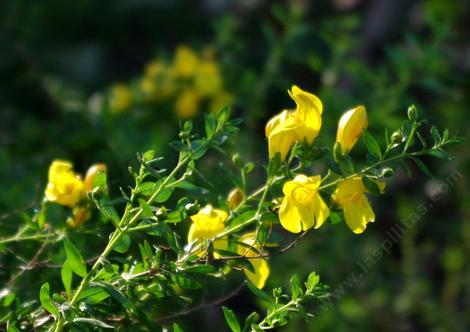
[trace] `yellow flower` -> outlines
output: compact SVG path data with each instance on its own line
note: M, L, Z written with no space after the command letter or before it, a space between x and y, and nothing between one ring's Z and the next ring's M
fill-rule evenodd
M189 230L188 237L188 243L203 244L206 240L210 240L220 233L224 230L224 221L228 216L227 212L219 209L214 209L211 205L207 205L196 214L190 217L193 222ZM226 239L219 239L214 242L214 248L219 249L226 250L228 244Z
M48 183L45 192L45 196L47 200L62 205L73 207L77 204L84 195L84 184L79 175L75 174L73 171L73 166L70 162L62 160L54 160L50 166L48 176Z
M298 126L295 120L295 113L284 109L284 111L270 119L267 124L265 129L265 133L268 140L269 157L272 158L278 153L280 153L280 159L284 161L292 145L298 140L297 131Z
M251 258L249 260L252 265L254 269L254 272L249 271L248 269L244 269L244 272L248 279L258 288L263 288L270 273L270 269L267 261L263 258ZM252 246L255 249L259 251L260 247L256 242L256 233L253 232L242 235L239 240L240 242L245 244L247 246L239 245L237 246L237 250L238 254L249 258L252 257L257 257L258 253L254 250L249 248Z
M148 78L154 78L160 75L164 72L165 68L165 64L160 60L158 59L154 59L145 66L144 72L144 76Z
M140 82L140 87L142 91L148 99L154 99L156 91L157 91L157 86L154 78L148 77L143 77Z
M297 106L295 113L295 118L298 125L297 134L299 140L305 140L310 144L312 144L314 140L318 135L321 127L321 116L323 109L322 103L319 98L312 94L302 90L298 87L294 85L289 93L291 97L295 102Z
M174 65L175 74L180 77L192 77L198 68L199 63L199 59L197 54L191 49L185 45L180 45L176 50L174 61L173 65Z
M68 224L72 227L77 227L81 225L87 221L90 217L91 216L90 211L88 207L77 207L73 209L73 213L71 217L67 220Z
M336 142L340 144L341 148L341 152L344 154L348 153L353 147L356 143L358 139L361 135L364 129L367 128L368 123L366 110L364 106L360 105L344 113L341 118L338 125L337 136Z
M180 117L185 119L194 117L197 114L199 106L199 101L200 97L197 91L192 89L185 89L176 101L175 109L177 113Z
M339 184L333 195L333 199L343 210L346 223L348 226L354 233L359 234L363 232L366 228L367 223L375 221L375 214L371 207L365 194L367 190L360 177L355 177L343 181ZM382 191L385 185L381 182L377 183Z
M194 84L196 89L201 95L206 96L212 96L216 94L221 90L222 86L222 78L220 74L219 66L215 61L211 60L205 60L199 64L196 73Z
M133 100L133 94L130 88L123 84L116 84L111 87L110 104L110 108L111 112L116 113L122 112L126 110L130 107Z
M312 226L316 229L322 225L329 215L329 209L319 194L318 191L320 184L320 176L307 177L306 175L298 175L291 181L287 181L283 187L283 192L285 196L280 207L279 214L281 225L287 230L293 233L298 233L310 229Z
M235 188L229 192L227 199L227 204L231 211L237 208L242 202L244 198L244 194L242 190L239 188Z
M223 107L232 105L234 99L233 95L225 91L222 91L213 96L211 101L210 104L210 111L212 112L216 112L220 111Z
M296 103L297 107L295 111L291 111L285 110L269 120L266 126L265 132L268 139L270 158L274 157L278 151L281 155L281 160L285 159L291 147L295 142L305 140L308 144L312 144L320 131L321 125L322 103L316 96L302 90L296 86L293 86L289 94Z

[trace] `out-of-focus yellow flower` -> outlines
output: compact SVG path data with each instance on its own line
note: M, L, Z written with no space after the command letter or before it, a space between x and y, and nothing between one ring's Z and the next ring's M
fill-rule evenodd
M201 95L206 96L212 96L218 93L222 88L222 77L220 76L220 72L218 64L212 60L205 60L200 63L196 71L194 84L196 89Z
M47 200L62 205L73 207L84 197L84 184L79 175L73 172L73 166L70 162L62 160L54 160L49 168L48 177L48 183L45 192L45 196Z
M148 78L155 78L160 75L164 72L166 67L164 63L159 59L154 59L145 66L144 72L144 76Z
M176 75L180 77L192 77L195 73L198 68L199 60L198 56L192 49L185 45L180 45L176 50L173 66Z
M93 189L94 181L97 175L102 172L106 172L107 168L105 164L101 163L96 163L89 167L86 174L84 181L84 187L85 191L92 191Z
M220 111L223 107L227 106L231 106L234 100L234 96L226 91L222 91L213 96L211 101L210 102L210 111L212 112L216 112Z
M295 111L289 111L285 110L268 121L265 131L269 146L269 154L271 159L278 151L281 155L281 160L285 159L292 145L297 141L301 141L305 140L308 144L312 144L320 131L321 125L322 103L316 96L302 90L296 86L293 86L289 94L296 103L297 107Z
M200 96L196 90L192 89L185 89L176 101L175 109L177 113L180 117L185 119L194 117L198 113Z
M224 221L228 216L227 212L219 209L214 209L211 205L207 205L196 214L190 217L193 222L189 230L188 237L188 243L193 243L198 244L202 243L206 240L210 240L220 233L224 230ZM225 250L227 249L228 243L226 239L219 239L214 242L214 248Z
M70 226L73 227L77 227L81 225L87 221L90 217L90 211L88 207L77 207L73 209L73 213L71 217L67 221Z
M329 209L319 194L318 190L320 185L321 180L320 176L307 177L306 175L297 175L294 179L285 183L283 187L283 192L285 196L282 202L279 210L279 214L281 225L287 230L294 233L298 233L309 229L313 227L316 229L322 225L329 215Z
M133 101L133 94L131 89L127 86L123 84L116 84L111 87L110 100L110 108L111 112L115 113L119 113L124 111L128 109L131 105Z
M346 223L351 230L356 234L360 234L366 229L367 223L375 221L375 215L365 194L367 190L360 177L354 177L343 181L339 184L333 195L333 201L340 206L343 210ZM378 184L381 190L385 188L385 183L379 182Z
M318 135L321 127L321 116L323 109L320 99L314 95L305 91L294 85L290 91L288 91L290 96L295 102L297 106L295 113L296 122L298 126L297 133L299 141L305 140L310 144L312 144L314 140Z
M271 159L278 153L280 153L281 160L285 160L286 157L291 147L298 139L297 132L298 126L295 120L295 113L287 110L284 111L270 119L267 124L265 129L265 133L268 140L269 155Z
M156 97L155 95L157 91L157 85L155 79L150 77L143 77L140 82L140 87L148 99L153 99Z
M257 252L249 247L251 247L259 251L260 247L256 242L256 233L252 232L243 235L240 237L239 242L243 243L247 246L239 245L237 246L237 250L238 254L252 259L248 259L254 268L254 272L249 271L248 269L244 269L244 272L248 279L258 288L263 288L270 273L270 269L267 261L263 258L252 258L258 256Z
M364 106L360 105L344 113L341 118L338 125L337 136L337 143L339 143L341 147L341 152L344 154L348 153L353 147L356 143L358 139L361 135L364 129L367 128L368 123L366 110Z

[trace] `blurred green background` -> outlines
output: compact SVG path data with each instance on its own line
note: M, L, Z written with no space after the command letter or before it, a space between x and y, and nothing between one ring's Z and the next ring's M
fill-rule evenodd
M293 105L286 92L294 83L319 96L324 103L323 126L317 145L331 145L334 140L337 121L342 112L359 104L367 106L370 130L381 140L384 128L394 129L405 119L407 106L415 103L421 115L431 123L466 136L470 126L468 109L470 94L470 5L467 1L355 0L308 1L240 1L218 0L189 1L147 0L57 1L6 0L0 3L0 222L7 233L16 229L24 212L31 213L40 204L49 164L55 158L70 159L82 174L90 164L99 161L108 164L111 189L118 195L118 188L130 183L127 166L135 163L135 152L153 149L164 155L172 152L167 143L176 138L179 124L176 114L179 103L196 103L199 114L224 103L231 103L234 115L244 119L239 137L228 148L258 165L249 182L255 186L263 181L261 165L268 159L263 127L269 117ZM311 308L317 318L307 324L298 318L281 331L468 331L470 327L470 196L467 173L470 168L470 154L465 145L454 149L456 160L451 163L428 160L436 179L428 179L412 167L413 177L400 172L387 185L387 194L375 202L376 220L362 236L356 236L345 227L325 227L308 235L296 248L271 260L272 271L269 286L286 285L292 270L303 276L314 269L332 289L332 299ZM163 63L163 68L173 67L181 47L216 65L220 88L216 93L180 100L180 96L193 88L188 81L176 83L169 98L153 99L152 94L166 85L153 86L145 79L152 75L151 63ZM225 330L221 309L216 306L185 317L180 325L189 330ZM257 307L247 292L243 291L226 303L240 314ZM389 247L391 226L415 217L419 222ZM233 185L222 177L209 200L224 199L215 192L228 192ZM15 270L16 257L7 257L10 268L0 272L0 281L4 283ZM215 156L208 159L201 170L214 170L222 174ZM47 279L47 273L39 268L37 276ZM196 115L195 122L200 122L202 115ZM370 262L367 272L361 267Z

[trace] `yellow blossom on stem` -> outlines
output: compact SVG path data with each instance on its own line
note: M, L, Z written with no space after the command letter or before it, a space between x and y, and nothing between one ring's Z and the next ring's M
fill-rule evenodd
M45 192L45 198L49 201L62 205L73 207L84 197L84 184L80 176L74 173L72 163L62 160L54 160L49 168L48 177L48 183Z
M297 134L299 140L306 140L308 144L312 144L314 140L318 135L321 127L321 116L323 109L320 99L314 95L305 91L294 85L290 91L288 91L290 96L295 102L297 106L295 113L296 124L298 125Z
M86 174L84 181L84 189L87 191L92 191L93 189L94 181L97 175L102 172L106 172L107 168L105 164L101 163L96 163L89 167Z
M111 112L115 113L119 113L124 111L128 109L131 105L133 100L133 94L130 88L123 84L116 84L111 87L110 100L110 108Z
M284 161L291 147L298 139L297 132L297 124L295 120L295 115L293 111L284 110L284 111L270 119L267 124L265 130L266 137L268 138L269 157L272 158L278 153L280 153L280 159Z
M316 229L322 225L329 215L329 209L318 192L321 180L320 176L307 177L306 175L297 175L294 179L285 183L283 187L283 192L285 196L282 201L279 211L279 216L281 224L285 229L293 233L298 233L309 229L313 227Z
M177 113L181 118L186 119L194 117L198 113L200 96L196 90L192 89L185 89L182 93L178 98L175 105L175 109Z
M375 215L365 194L367 190L360 177L354 177L340 182L333 195L333 201L341 207L343 211L346 223L351 230L356 234L360 234L365 230L368 223L375 221ZM385 185L381 182L377 183L382 191Z
M297 107L295 111L291 111L285 110L280 113L269 120L265 129L265 133L268 140L270 158L274 157L279 152L281 156L281 160L285 159L292 145L298 141L305 141L311 145L321 129L321 116L323 107L321 101L313 94L306 92L295 86L288 92L291 97L296 103Z
M176 75L180 77L184 77L188 78L193 76L198 68L199 60L198 56L192 49L185 45L180 45L176 50L174 58L173 66Z
M213 238L224 230L224 222L228 216L227 212L222 210L213 208L211 205L207 205L198 212L198 213L190 217L192 224L188 233L188 243L202 244L204 241L213 239ZM219 249L226 250L228 243L226 239L220 239L215 241L214 242L214 248Z
M348 153L354 146L364 130L367 128L368 123L366 110L364 106L360 105L344 113L341 118L338 125L337 136L336 142L340 144L341 148L341 152L344 154Z
M270 273L270 269L267 260L258 256L258 253L253 249L260 250L260 246L256 242L256 233L253 232L244 234L240 237L239 242L246 245L238 245L237 250L238 254L247 257L254 269L254 272L244 268L244 272L248 279L258 288L263 288Z

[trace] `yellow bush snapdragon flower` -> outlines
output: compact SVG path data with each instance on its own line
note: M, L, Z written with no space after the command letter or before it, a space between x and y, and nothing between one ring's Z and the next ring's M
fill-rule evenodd
M364 130L367 128L368 123L366 110L364 106L360 105L344 113L340 119L338 126L336 142L340 144L341 148L341 153L345 154L349 152L354 146Z
M84 189L84 183L79 175L74 172L72 163L62 160L54 160L49 168L48 177L48 183L45 192L45 197L48 201L57 203L58 204L73 207L83 198L85 192Z
M297 175L294 179L285 183L283 187L283 192L285 196L282 201L279 211L279 216L281 224L285 229L293 233L298 233L309 229L313 227L316 229L322 225L329 215L329 209L318 192L321 180L320 175L309 177L302 175Z
M367 190L360 177L354 177L343 181L339 184L333 195L333 201L340 206L343 210L346 223L351 230L356 234L360 234L365 230L368 223L375 221L375 215L365 194ZM379 182L378 185L381 190L385 188L385 183Z
M295 102L297 106L295 111L284 110L279 114L270 119L267 124L265 130L266 137L268 138L269 153L270 159L280 152L281 161L285 159L292 145L296 142L305 140L308 144L312 144L319 133L321 126L321 116L323 108L321 101L314 95L302 90L298 86L293 86L289 94Z
M224 221L227 219L228 215L224 210L214 208L210 205L207 205L198 212L198 213L190 217L192 223L188 235L188 243L199 244L203 244L204 241L213 239L218 234L224 230ZM228 243L226 239L220 239L215 241L214 242L214 248L225 250L227 249Z
M199 62L199 58L197 54L189 47L185 45L180 45L176 50L174 58L173 66L176 76L188 78L194 75L198 68Z
M240 245L240 243L237 247L237 252L241 255L250 258L249 260L252 265L255 271L253 272L247 269L244 269L244 272L247 278L258 288L263 288L270 273L270 269L266 259L258 257L258 255L256 251L252 249L260 250L260 246L256 242L256 233L252 232L251 233L247 233L241 236L239 240L240 242L245 244L247 246Z
M194 89L187 88L181 93L176 101L175 109L177 113L181 118L186 119L194 117L197 113L199 108L200 94Z

